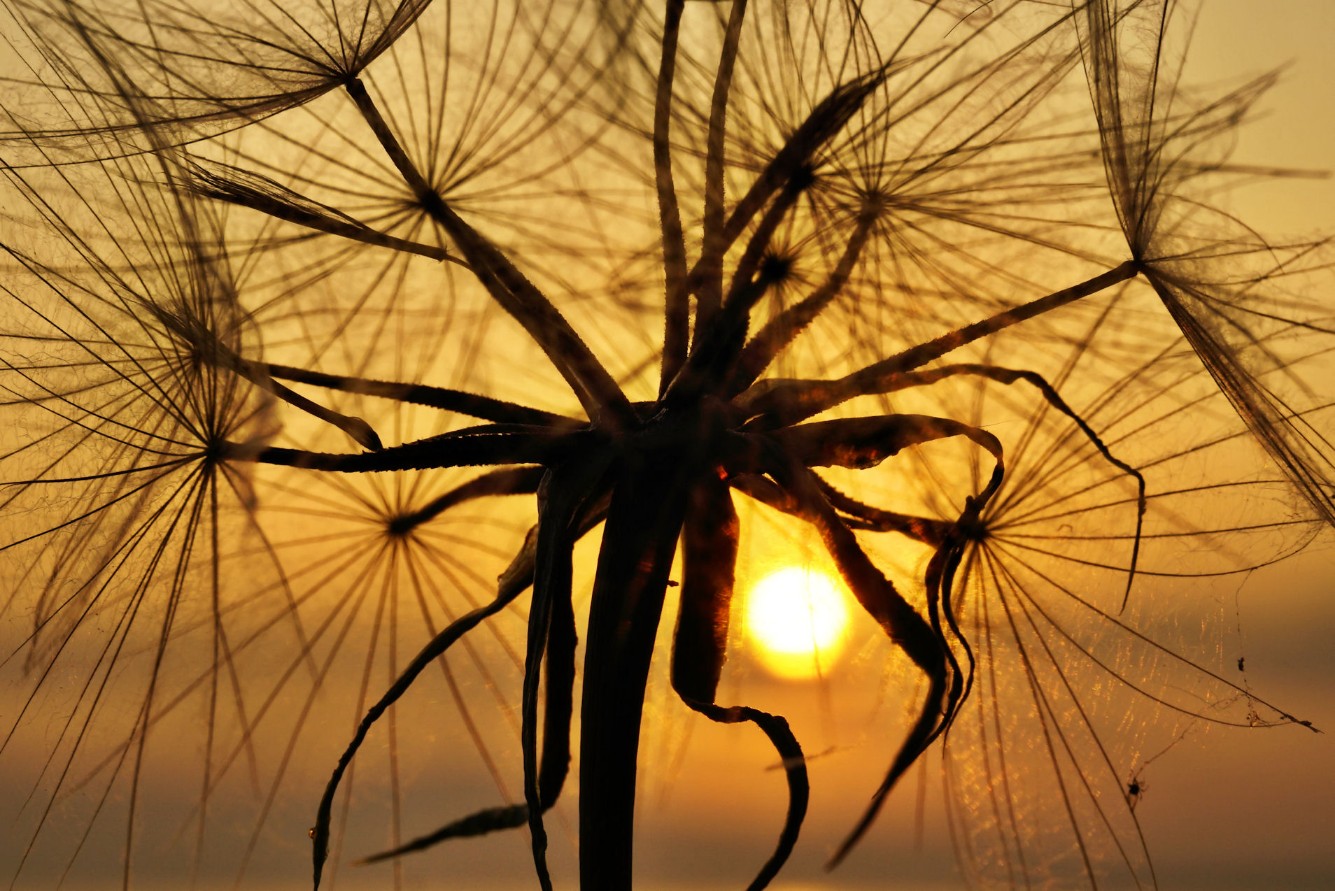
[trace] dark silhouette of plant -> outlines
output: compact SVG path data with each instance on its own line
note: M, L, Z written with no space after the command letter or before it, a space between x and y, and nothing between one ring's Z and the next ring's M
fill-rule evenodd
M16 885L50 857L96 860L103 824L121 832L121 885L130 887L161 814L179 805L155 780L174 734L203 726L184 824L197 870L228 850L243 876L294 794L313 806L314 885L321 885L337 837L360 845L355 773L373 739L389 760L389 861L444 841L507 829L528 831L537 883L550 889L545 818L566 785L578 702L579 886L630 888L641 719L665 603L675 608L668 681L684 705L715 723L756 725L783 764L789 804L773 851L749 887L769 885L797 843L810 791L803 752L785 718L721 697L744 503L758 502L805 521L918 684L886 772L831 864L850 853L906 770L940 745L961 864L980 884L1155 882L1126 783L1143 747L1194 722L1301 724L1212 667L1199 635L1211 579L1294 554L1335 519L1324 363L1331 320L1319 297L1293 298L1323 273L1322 243L1270 244L1210 203L1234 170L1219 146L1269 81L1210 97L1177 82L1173 3L712 3L555 0L534 4L253 3L220 13L179 4L18 0L10 4L2 328L4 569L5 675L12 687L0 757L34 766L17 806ZM424 686L438 683L446 701L410 707L448 712L503 795L512 779L488 714L518 704L520 791L416 839L400 822L409 760L449 757L403 710ZM236 786L250 789L249 830L224 844ZM587 607L574 552L586 536L599 542ZM305 770L333 770L321 798Z

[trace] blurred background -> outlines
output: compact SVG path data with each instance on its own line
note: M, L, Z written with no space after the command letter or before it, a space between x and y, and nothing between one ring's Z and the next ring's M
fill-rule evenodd
M1238 730L1188 722L1125 778L1136 786L1135 809L1163 889L1330 889L1335 884L1335 543L1328 533L1299 558L1215 585L1217 611L1236 627L1221 662L1244 660L1247 689L1323 733L1294 726ZM783 891L874 888L932 891L962 886L947 817L939 758L931 754L896 790L868 835L834 873L823 864L856 820L902 738L902 666L886 658L880 632L855 612L844 650L815 678L780 677L749 649L729 663L729 675L744 682L745 703L787 716L811 760L812 804L797 852L774 887ZM1284 65L1284 76L1237 139L1234 161L1310 171L1312 175L1273 180L1220 196L1220 203L1274 238L1335 233L1335 182L1321 172L1335 167L1335 5L1321 0L1208 0L1196 27L1186 75L1192 82L1234 83ZM642 747L637 863L643 891L711 891L743 887L771 848L782 819L783 785L772 751L754 729L717 727L684 711L660 682L651 692ZM470 748L464 732L424 700L420 720L400 731L405 788L428 789L437 799L409 796L408 836L471 807L494 803L495 785L483 765L453 752ZM514 890L534 887L526 834L522 830L454 843L428 855L436 879L425 885L416 866L406 887ZM306 861L308 842L292 821L269 821L257 855L239 888L270 891L297 887L290 863ZM193 877L182 877L175 859L156 860L151 844L135 865L136 888L233 888L234 862L206 863ZM156 801L173 801L179 807L142 815L143 835L161 837L163 851L187 837L197 785L175 786L169 769L151 779ZM573 786L547 819L557 888L573 885L577 812ZM393 866L347 864L372 849L343 851L330 887L352 891L393 887ZM766 567L805 562L814 544L788 532L757 546L751 581ZM231 825L225 801L211 812L210 851L255 844L245 815ZM332 760L302 751L292 757L287 788L320 785ZM100 831L80 841L87 862L114 862L124 836ZM75 869L63 887L91 891L119 887L120 876ZM19 887L56 887L63 865L32 862ZM477 682L464 693L484 697L513 688L513 670ZM512 735L489 753L499 762L517 764L518 747ZM383 832L384 826L358 824L356 804L346 834ZM327 683L367 684L354 667ZM21 781L0 774L0 796L21 787ZM507 657L483 642L478 662ZM178 716L183 734L198 731L187 714ZM516 713L500 709L495 722L513 725ZM161 764L169 763L173 741L166 731ZM293 806L294 820L313 808L313 800ZM380 807L400 792L382 789ZM47 832L64 832L57 813Z

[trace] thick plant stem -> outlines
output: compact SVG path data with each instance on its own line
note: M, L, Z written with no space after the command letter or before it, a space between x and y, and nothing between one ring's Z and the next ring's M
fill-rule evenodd
M648 460L624 470L614 492L605 527L588 620L581 720L580 769L580 874L582 891L630 891L632 886L633 845L638 743L646 682L670 570L683 519L686 487L681 470L665 461Z

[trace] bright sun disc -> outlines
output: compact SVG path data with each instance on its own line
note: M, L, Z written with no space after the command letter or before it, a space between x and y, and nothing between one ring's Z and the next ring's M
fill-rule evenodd
M755 584L747 599L745 626L748 637L755 643L763 664L774 674L790 678L810 678L828 670L845 646L849 616L844 596L834 581L825 573L805 567L787 567L771 573Z

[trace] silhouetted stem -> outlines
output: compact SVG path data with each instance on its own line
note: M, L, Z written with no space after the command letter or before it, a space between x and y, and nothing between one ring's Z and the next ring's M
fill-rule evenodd
M794 461L808 468L817 466L872 467L903 450L947 438L966 437L996 455L1000 456L1000 444L994 436L986 431L952 419L910 414L891 415L840 419L802 424L768 434L768 438L781 446L784 454Z
M806 512L806 519L816 527L843 577L861 605L878 623L886 634L926 675L928 686L920 711L894 758L885 778L858 822L826 866L833 867L848 853L871 824L890 789L939 734L947 717L946 697L950 672L947 648L943 639L912 607L867 556L852 533L821 495L813 471L793 465L783 483Z
M426 469L430 468L511 464L545 464L554 463L594 442L599 437L586 431L554 432L546 428L515 425L491 425L484 427L470 428L371 452L356 454L323 453L280 447L252 449L244 445L226 444L222 457L228 459L343 473Z
M251 363L240 361L233 366L236 371L278 399L342 431L364 448L374 451L382 449L383 445L378 435L368 422L361 418L344 414L320 405L265 376L262 372L257 373Z
M538 491L539 520L533 596L529 614L521 709L521 736L526 820L530 829L532 854L541 889L551 891L552 886L545 855L547 842L543 818L543 786L558 792L568 763L568 739L574 666L575 632L571 608L572 558L575 519L583 502L605 470L606 456L591 462L546 472ZM543 765L539 769L537 717L542 666L549 642L553 644L552 661L548 661L548 719L543 741ZM561 762L553 779L549 755Z
M680 601L672 651L671 680L674 689L684 698L709 703L714 702L725 661L739 539L739 523L727 483L710 474L692 486L682 536L682 575Z
M949 598L954 574L965 551L967 539L960 527L978 523L982 509L999 488L1005 476L1001 442L988 431L975 428L959 432L989 452L995 459L994 469L982 491L966 499L965 509L935 553L925 575L930 634L939 646L939 655L932 655L915 624L910 626L912 646L895 638L908 655L928 674L929 690L923 709L859 821L827 863L827 869L836 866L865 834L891 791L905 771L952 723L972 678L973 658L971 649L959 630ZM818 504L817 518L823 534L843 573L851 570L867 577L867 567L875 571L847 528L822 505ZM943 615L952 633L963 645L969 664L969 678L962 677L958 660L947 643L941 622ZM869 577L873 583L868 589L872 601L886 600L897 609L898 596L892 586L884 588L876 584L876 577Z
M424 210L448 232L479 281L497 302L529 333L569 384L591 420L603 419L614 424L631 420L635 414L617 384L555 306L487 239L456 214L419 172L361 82L354 78L347 83L346 90Z
M471 611L453 622L433 638L406 667L390 688L368 711L338 763L318 806L316 821L310 833L313 847L313 886L319 888L324 864L327 859L333 799L343 776L370 729L391 705L404 695L423 671L438 659L467 632L514 600L532 582L537 538L531 534L526 540L524 546L498 580L497 596L493 601Z
M902 375L902 387L926 384L960 374L975 375L1007 385L1022 381L1036 388L1052 408L1072 421L1105 460L1134 479L1137 485L1137 519L1129 565L1127 583L1123 593L1122 609L1125 609L1136 574L1141 544L1144 517L1147 507L1146 482L1140 471L1115 457L1097 434L1080 415L1071 408L1047 380L1035 372L971 363L942 366L925 371Z
M667 583L685 510L686 477L677 461L647 459L643 464L626 468L617 482L605 526L588 619L581 719L580 778L580 891L630 891L632 885L634 822L638 744L645 687Z
M871 94L885 81L885 70L879 70L834 88L812 111L765 167L742 198L737 202L724 227L724 249L738 238L754 216L769 201L770 197L803 169L808 168L817 151L843 128Z
M724 724L753 723L765 733L781 759L790 796L784 823L774 851L748 886L748 891L764 889L786 862L797 840L809 801L809 784L804 755L785 718L745 706L718 706L716 695L726 652L739 529L727 482L707 474L692 490L682 538L683 573L678 621L673 640L671 674L673 687L686 705L715 722Z
M684 237L673 177L669 136L676 50L684 0L670 0L665 13L661 60L657 84L653 140L655 179L660 216L665 276L665 329L659 395L663 395L686 359L689 335L689 298Z
M857 223L838 262L824 283L811 294L769 321L742 350L735 372L729 384L730 393L740 392L750 385L773 361L777 355L819 315L842 290L860 256L875 223L875 216L866 213Z
M560 426L573 426L583 423L576 419L485 396L442 387L375 380L353 376L328 374L279 364L249 363L266 372L270 377L361 395L367 395L445 410L499 423Z
M461 503L483 497L519 494L532 494L536 492L543 473L543 467L506 467L487 472L442 494L415 511L398 516L390 523L393 531L408 531L435 518L446 510Z
M368 422L355 416L349 416L320 405L273 380L262 365L244 360L230 348L219 342L215 336L174 313L153 308L151 312L164 327L193 347L201 360L233 371L287 404L341 430L366 449L377 450L383 447L377 434Z
M699 398L701 392L717 393L721 390L745 345L751 310L772 284L755 274L775 231L800 194L813 182L808 170L794 177L773 202L753 231L743 254L734 272L726 299L711 325L697 336L689 357L661 396L662 405L682 406ZM691 288L700 278L697 271L690 283Z
M747 7L747 0L736 0L732 5L722 48L711 101L711 112L707 136L702 249L697 267L700 273L696 280L697 308L694 339L697 343L704 332L708 331L722 303L722 277L723 257L729 242L725 233L724 210L724 146L728 101L741 31Z
M265 215L314 230L370 245L421 256L441 262L451 262L467 268L467 264L452 255L443 247L415 242L381 232L333 208L310 199L265 176L230 165L212 162L191 161L189 167L190 176L182 183L187 189L203 196L249 208Z
M734 270L729 290L725 297L724 312L726 318L745 319L763 291L754 288L756 275L761 263L772 248L773 236L779 225L796 203L798 198L815 182L814 173L808 168L801 168L793 174L752 231L742 255Z
M558 605L552 616L553 633L549 633L547 654L548 666L547 686L551 690L554 684L564 688L548 695L544 720L543 753L538 773L538 787L541 810L545 812L556 802L568 770L570 721L572 714L573 655L576 642L572 617L565 607ZM450 822L434 831L397 847L362 858L358 863L375 863L422 850L452 839L471 837L526 826L530 821L529 805L524 803L486 808ZM572 532L572 544L605 520L608 503L607 493L595 485L593 500L584 500ZM521 556L525 559L526 580L533 579L537 533L536 526L530 532ZM527 475L535 468L495 471L458 488L478 494L474 485L506 474ZM541 475L547 472L541 468L535 469Z
M817 475L816 482L822 494L835 509L845 515L844 521L850 528L879 532L895 532L934 547L941 546L952 524L945 521L909 515L877 508L857 500L837 489Z
M966 326L906 350L835 381L780 381L757 390L754 396L741 399L752 415L764 415L757 425L769 428L786 426L818 414L857 396L881 393L893 388L898 377L954 350L1022 322L1099 292L1134 277L1142 269L1139 261L1129 260L1116 267L1078 284Z

